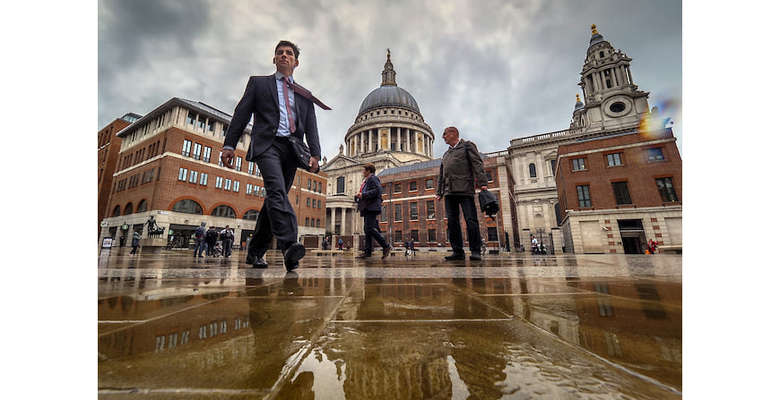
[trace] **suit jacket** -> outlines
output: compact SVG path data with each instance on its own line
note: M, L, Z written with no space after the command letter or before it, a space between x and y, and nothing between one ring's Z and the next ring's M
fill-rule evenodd
M485 186L488 184L481 157L474 143L466 140L462 140L453 147L445 152L442 158L439 175L437 193L441 196L453 194L460 195L473 195L475 192L475 179L478 186Z
M364 216L366 212L381 212L382 194L382 187L379 178L372 174L367 178L366 183L363 187L361 194L361 198L358 201L358 208L361 216Z
M251 161L265 152L271 145L276 135L279 126L280 110L275 74L265 76L254 76L250 77L243 96L236 107L225 137L224 145L235 148L250 118L254 113L254 118L249 149L246 159ZM303 140L304 136L311 152L311 156L319 160L321 155L316 118L313 102L294 92L294 104L296 119L296 132L291 134Z

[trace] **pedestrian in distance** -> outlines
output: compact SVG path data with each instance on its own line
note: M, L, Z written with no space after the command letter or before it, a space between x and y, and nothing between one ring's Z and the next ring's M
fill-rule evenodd
M338 242L338 246L339 250L343 251L343 247L344 243L341 237L340 239L339 237Z
M222 243L223 253L222 255L225 257L229 257L232 253L232 248L234 236L228 224L225 228L220 232L219 237Z
M476 185L483 191L487 190L487 176L483 168L483 163L477 147L473 142L461 139L457 127L446 127L442 136L449 148L444 154L441 161L436 199L444 198L446 214L448 219L447 224L448 233L453 253L444 260L465 260L465 255L460 224L460 210L462 210L466 225L471 254L470 260L481 260L481 241L476 207L474 199Z
M371 257L373 249L373 239L383 248L382 260L390 254L391 247L382 236L380 232L377 217L381 213L382 193L382 187L379 178L375 176L376 169L373 164L369 163L364 166L363 174L364 179L359 190L355 196L355 200L358 204L358 209L364 220L364 225L365 241L364 252L355 258L367 258Z
M206 232L206 227L205 229L206 223L201 221L201 225L196 229L195 234L195 249L192 257L196 257L203 258L203 252L206 248L205 236Z
M284 264L288 272L296 269L305 253L305 247L298 241L298 225L296 216L288 197L299 163L299 156L306 153L302 149L304 137L309 150L308 171L318 173L321 154L314 104L326 110L330 109L293 79L293 71L299 64L300 50L294 43L282 40L275 46L273 60L277 72L271 75L250 77L243 95L236 107L224 140L221 159L226 167L233 168L236 147L250 119L254 115L249 148L245 160L255 162L263 177L266 197L256 223L253 237L248 246L246 263L258 268L265 268L269 266L263 258L275 236L284 256Z
M131 254L136 254L137 250L139 246L141 237L140 233L136 231L133 234L131 245L132 245L132 249L130 253Z
M215 251L214 251L219 235L215 226L211 226L206 233L207 256L215 256Z

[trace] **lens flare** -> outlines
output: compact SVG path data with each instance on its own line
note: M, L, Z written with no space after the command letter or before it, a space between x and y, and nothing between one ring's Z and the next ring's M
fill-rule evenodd
M671 128L674 123L672 118L668 116L677 112L678 102L673 99L663 99L653 107L650 112L644 114L641 119L639 127L639 133L644 137L650 138L662 136L666 128Z

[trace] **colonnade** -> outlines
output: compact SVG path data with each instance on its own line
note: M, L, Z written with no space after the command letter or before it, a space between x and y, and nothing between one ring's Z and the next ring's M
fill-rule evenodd
M398 128L391 130L387 135L387 143L382 143L382 132L378 129L370 129L353 134L348 140L348 151L349 156L355 156L359 154L370 153L382 150L388 150L409 152L423 154L430 157L432 153L433 143L433 139L422 132L406 128ZM418 143L418 138L422 138L422 142Z

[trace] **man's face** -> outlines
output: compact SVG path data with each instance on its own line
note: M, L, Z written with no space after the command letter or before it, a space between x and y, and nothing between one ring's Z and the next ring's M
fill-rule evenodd
M298 61L295 56L293 48L289 46L280 46L276 49L273 61L277 68L277 71L285 75L291 75L294 69L294 68L298 66Z
M453 130L445 130L442 136L444 140L448 145L453 146L457 143L459 139L459 135Z
M368 177L370 174L369 170L365 169L363 171L363 175L364 177Z

